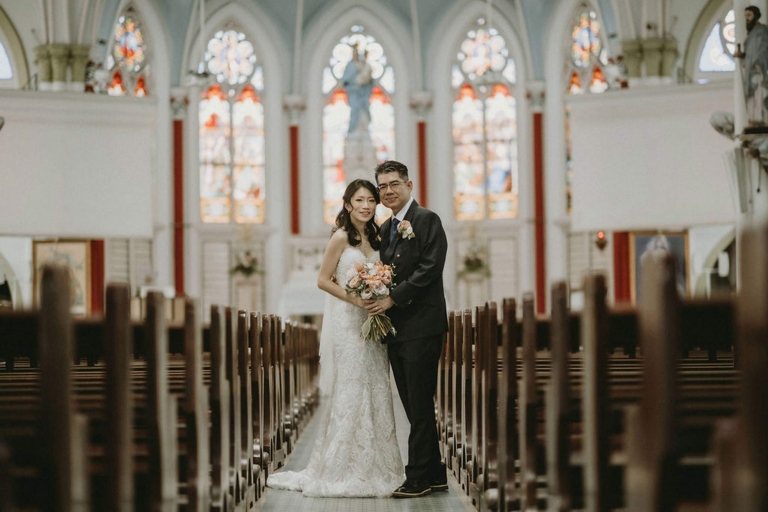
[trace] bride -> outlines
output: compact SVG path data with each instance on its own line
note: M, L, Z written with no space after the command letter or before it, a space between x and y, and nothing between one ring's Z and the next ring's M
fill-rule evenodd
M375 208L379 201L378 191L370 181L358 179L350 183L343 196L344 207L336 218L336 227L326 249L318 278L318 287L328 293L321 337L321 367L320 386L326 402L319 431L308 466L300 472L284 471L269 476L267 486L277 489L301 490L304 496L321 497L389 497L405 478L403 465L396 436L387 351L385 344L364 341L360 330L368 315L359 296L347 294L343 286L347 275L359 263L379 260L379 228L374 221Z

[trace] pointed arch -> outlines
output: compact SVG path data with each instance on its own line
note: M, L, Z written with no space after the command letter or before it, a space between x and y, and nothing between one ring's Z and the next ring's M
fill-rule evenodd
M132 4L141 15L147 36L153 43L152 56L154 71L154 93L146 100L154 103L156 108L155 127L157 137L155 141L156 155L153 161L157 167L151 169L155 190L153 221L155 226L152 247L154 268L158 284L173 283L171 256L172 252L172 235L171 176L167 171L171 166L172 159L170 99L171 83L170 77L171 61L171 47L167 25L164 20L157 0L120 0L115 11L111 11L112 17L109 33L110 35L121 14Z
M733 7L732 2L724 0L710 0L699 14L687 42L683 62L683 69L686 78L692 81L699 79L706 80L731 79L732 73L728 72L710 73L703 73L699 71L699 64L702 52L707 44L708 37L717 23L724 19L728 11Z
M452 141L452 109L455 92L451 85L452 71L458 48L467 35L467 30L476 24L479 18L485 18L487 14L487 3L476 0L466 4L457 3L445 11L433 31L428 46L427 60L431 65L427 72L426 89L434 91L433 108L430 114L430 168L442 174L441 179L434 179L429 194L430 205L444 217L445 221L453 224L454 212L454 178L450 170L454 167L453 152L444 150L446 141ZM504 39L511 59L515 62L517 86L512 91L516 106L517 130L519 197L517 218L522 220L532 217L532 168L530 111L526 97L526 85L533 75L531 59L523 37L522 22L513 9L499 8L494 4L492 15L492 25Z
M311 233L327 233L327 226L323 220L323 191L322 116L326 101L321 85L323 74L332 50L354 25L360 25L379 42L386 52L389 65L394 69L397 93L393 95L395 146L397 150L397 158L416 171L416 149L414 141L413 117L409 109L409 94L412 88L411 77L415 76L414 63L408 52L413 48L411 34L401 20L380 5L371 3L362 6L351 0L342 0L328 8L307 27L301 51L301 61L305 64L300 82L301 92L306 97L307 109L302 121L302 145L301 149L302 173L302 214L301 224ZM369 179L373 180L372 169ZM417 177L413 171L412 179Z
M567 190L566 178L568 170L567 153L566 112L565 98L568 81L564 59L569 53L569 38L564 35L571 33L574 15L579 7L586 0L561 0L561 4L550 18L546 31L544 68L545 72L545 158L547 169L545 176L545 186L546 194L545 215L547 219L546 238L547 255L546 266L549 283L568 277L568 240L570 229L570 219L567 209ZM602 20L601 6L599 2L586 1ZM613 273L611 265L609 275Z
M14 25L0 5L0 60L7 59L11 72L11 76L4 79L0 76L0 88L18 89L24 87L29 81L29 69L23 45Z
M276 44L280 39L278 34L273 34L274 23L268 23L269 17L254 7L248 8L239 3L230 2L213 11L205 21L206 34L201 34L198 28L194 34L189 33L182 74L179 80L185 84L189 70L197 70L203 54L203 50L216 33L230 27L243 34L245 38L253 47L253 51L263 72L263 92L258 92L263 110L264 144L265 148L263 166L266 180L261 195L268 197L287 197L287 173L281 172L284 155L268 148L283 148L283 130L285 126L282 114L282 99L280 95L283 88L284 78L289 67L286 49ZM267 225L277 228L285 222L285 213L282 209L281 201L267 201L262 217ZM198 164L194 164L189 174L194 177L188 181L197 185L190 188L190 198L200 199ZM199 158L195 154L191 161L197 162ZM191 25L199 27L199 19ZM195 222L199 221L200 216L196 215ZM196 108L197 100L191 104Z
M254 2L221 1L206 3L205 34L201 34L197 9L192 12L179 70L179 84L189 84L189 73L198 69L203 47L217 31L233 22L248 38L263 69L263 92L262 96L264 136L264 171L265 179L263 195L268 199L265 204L265 222L252 228L263 241L264 267L269 269L263 285L267 307L277 302L286 271L285 256L287 235L290 231L289 220L289 206L283 198L289 198L288 154L280 149L287 147L287 125L283 110L282 92L286 90L290 71L290 54L284 44L284 34L278 30L279 24ZM190 166L184 171L187 177L185 187L185 213L195 232L187 248L189 256L189 288L205 295L202 279L206 271L203 264L203 248L208 243L220 244L224 241L234 241L237 237L235 225L219 226L203 226L200 215L200 188L198 112L200 98L190 98L186 121L189 126L185 152Z

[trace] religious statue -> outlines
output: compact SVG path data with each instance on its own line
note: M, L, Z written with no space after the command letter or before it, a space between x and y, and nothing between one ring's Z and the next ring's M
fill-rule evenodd
M755 6L748 6L745 10L745 17L748 34L745 40L744 51L739 47L734 56L743 60L744 86L744 92L748 107L751 126L759 125L765 126L765 111L768 107L765 91L768 87L768 27L759 22L761 15L760 9Z
M347 65L340 82L345 89L350 110L350 120L345 141L343 168L347 183L359 178L370 179L372 171L377 165L376 151L372 141L369 129L371 119L369 106L373 87L372 67L367 60L369 53L351 45L352 53L352 59Z
M367 61L368 54L366 50L362 55L356 47L352 46L352 59L347 65L341 80L342 84L345 88L350 109L350 120L348 129L348 133L352 133L359 127L367 131L370 120L369 102L373 87L372 70L370 65Z

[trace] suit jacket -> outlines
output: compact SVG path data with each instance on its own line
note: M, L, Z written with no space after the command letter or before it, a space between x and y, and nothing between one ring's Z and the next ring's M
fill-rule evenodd
M386 312L397 331L397 336L388 335L383 342L399 342L442 334L448 330L447 315L443 283L443 272L447 250L447 239L440 219L437 214L421 206L414 200L403 219L411 223L415 238L404 240L398 232L390 244L391 218L382 225L380 254L383 263L394 265L394 285L390 295L396 305Z

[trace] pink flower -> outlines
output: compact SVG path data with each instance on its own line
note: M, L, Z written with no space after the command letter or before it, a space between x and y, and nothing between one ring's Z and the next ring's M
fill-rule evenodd
M402 239L411 239L415 238L415 234L410 222L406 220L400 222L397 228L397 232L400 234Z
M350 288L355 289L360 285L361 281L361 280L359 276L355 276L349 281L347 286Z

